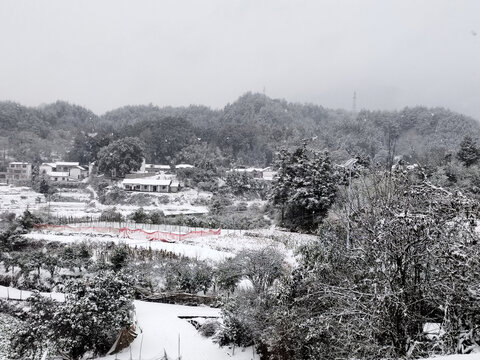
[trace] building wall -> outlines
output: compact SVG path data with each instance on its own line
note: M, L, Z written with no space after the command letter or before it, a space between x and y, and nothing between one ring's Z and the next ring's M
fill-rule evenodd
M79 180L81 179L81 170L77 168L71 168L69 172L69 177L70 179Z
M12 181L26 181L31 179L31 173L32 167L31 169L31 164L26 163L24 164L16 164L10 163L7 168L7 177L6 175L7 180Z
M41 164L43 165L40 165L39 169L39 173L42 174L46 174L53 171L54 168L52 166L45 164Z
M68 177L64 176L49 176L49 178L50 182L55 183L64 183L68 182Z
M152 192L154 192L166 193L170 192L170 186L166 185L149 185L137 184L139 185L131 184L133 185L127 184L129 185L124 185L124 189L130 191Z

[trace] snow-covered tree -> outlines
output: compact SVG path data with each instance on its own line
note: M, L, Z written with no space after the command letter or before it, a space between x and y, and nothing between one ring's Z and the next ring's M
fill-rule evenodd
M336 198L337 182L331 162L327 153L320 154L310 150L304 145L291 152L285 150L281 151L277 164L279 168L278 175L273 184L271 199L273 203L281 212L280 224L292 230L314 231L327 213Z
M89 279L69 283L66 288L66 297L64 302L55 303L37 294L33 295L29 300L29 309L24 313L25 320L22 326L12 338L12 347L15 351L14 359L29 359L36 360L40 358L47 345L52 353L56 353L73 360L80 359L88 350L98 355L103 355L109 350L122 327L131 324L133 312L133 293L130 279L121 273L102 272Z
M79 359L86 351L92 351L96 354L104 354L109 350L122 327L131 324L133 308L133 293L130 279L120 273L102 272L89 280L71 283L67 288L66 301L60 304L54 314L51 325L52 340L55 340L55 347L58 352L66 354L73 359Z
M478 148L475 141L469 136L465 136L463 140L460 145L460 148L457 154L458 159L462 162L468 167L478 162L480 158L480 148Z

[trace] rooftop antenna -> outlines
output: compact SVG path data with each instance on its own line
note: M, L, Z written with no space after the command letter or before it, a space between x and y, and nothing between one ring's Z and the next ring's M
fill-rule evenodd
M353 97L352 110L355 114L356 112L356 102L357 98L356 91L353 92Z

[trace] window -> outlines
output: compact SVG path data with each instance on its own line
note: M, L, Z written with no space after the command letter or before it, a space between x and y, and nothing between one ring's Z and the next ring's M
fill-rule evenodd
M22 168L26 168L27 166L28 165L24 164L23 163Z

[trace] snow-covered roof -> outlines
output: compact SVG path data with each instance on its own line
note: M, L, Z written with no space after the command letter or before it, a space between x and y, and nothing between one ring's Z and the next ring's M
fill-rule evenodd
M194 168L194 166L189 164L179 164L174 167L177 169L192 168Z
M55 163L42 163L41 166L48 166L54 168L56 167Z
M153 164L145 164L145 168L164 169L169 171L170 167L169 165Z
M143 178L139 178L137 179L124 179L122 182L123 185L143 185L162 186L166 186L170 185L172 180L168 179Z
M74 167L75 166L79 166L79 162L56 162L55 165L58 166L70 166Z
M67 172L59 172L51 171L53 172L48 172L47 175L53 177L68 177L69 175L69 173Z
M230 172L248 172L246 173L253 172L261 172L265 171L265 169L270 169L268 168L262 169L264 168L256 168L250 167L252 168L236 168L231 170Z
M82 171L86 171L87 170L83 167L79 165L75 167L79 169Z
M359 160L355 158L352 158L348 160L344 163L339 166L346 168L350 168Z
M13 165L27 165L30 163L26 162L11 162L8 164Z

